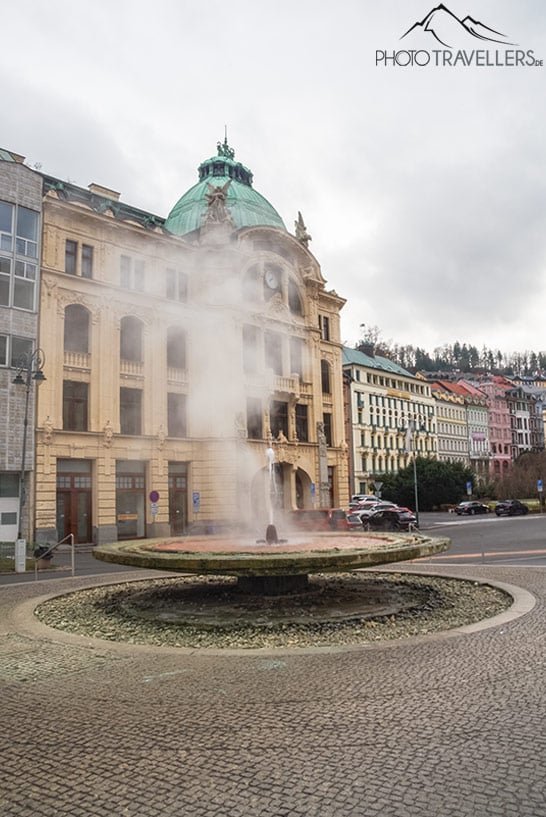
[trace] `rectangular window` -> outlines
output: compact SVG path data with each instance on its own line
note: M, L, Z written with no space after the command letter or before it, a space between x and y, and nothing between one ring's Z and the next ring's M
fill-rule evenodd
M245 373L256 373L258 370L258 350L259 330L255 326L245 325L243 328L243 369Z
M261 400L256 398L247 398L247 430L248 438L253 439L263 439L263 417Z
M297 439L301 442L308 442L308 406L304 404L296 404L295 409L295 415L296 433Z
M19 496L19 481L20 479L19 474L9 473L0 473L0 498L11 498Z
M187 275L180 270L170 269L166 269L166 297L170 300L181 302L187 302Z
M328 316L319 315L319 325L321 332L321 336L323 340L330 341L330 321Z
M120 258L120 286L126 289L130 289L138 291L144 291L145 285L145 268L144 261L140 259L134 259L128 256L122 255Z
M271 401L270 420L271 432L274 437L278 437L280 431L288 438L288 405L286 402L278 401Z
M75 381L63 381L63 429L74 431L88 431L88 384Z
M0 256L0 305L9 306L10 304L10 292L11 270L12 260L6 257Z
M282 336L277 333L267 332L265 335L265 362L266 368L271 368L276 375L283 375L282 354Z
M168 436L182 438L187 436L186 411L186 394L168 393Z
M65 247L65 272L69 274L75 275L77 270L77 252L78 246L77 242L70 240L66 240Z
M89 279L93 278L93 247L89 245L83 244L82 245L81 272L82 277Z
M7 366L8 337L7 335L0 335L0 366Z
M145 275L144 261L139 259L135 259L134 264L134 283L133 288L138 291L144 291Z
M13 306L21 309L34 310L35 283L36 273L36 265L16 260L14 283Z
M131 260L128 256L122 255L120 258L120 285L122 288L129 289L131 288Z
M16 254L33 258L37 258L38 254L37 244L38 228L38 213L21 206L17 207Z
M141 433L141 428L142 424L141 417L142 393L140 389L120 388L120 429L122 434L139 436Z
M0 525L4 526L11 525L17 525L17 512L4 512L0 514Z
M10 366L17 369L22 358L31 354L33 349L33 342L31 339L12 336L11 341L11 355Z
M290 340L290 375L298 374L301 379L303 378L304 341L300 338L292 337Z
M13 205L6 202L0 202L0 234L6 234L10 236L13 234Z
M332 447L332 415L329 413L324 413L323 416L324 432L327 446Z

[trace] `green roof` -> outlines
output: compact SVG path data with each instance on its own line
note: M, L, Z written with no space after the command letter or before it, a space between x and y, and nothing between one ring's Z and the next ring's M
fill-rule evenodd
M358 350L347 347L343 347L342 354L342 365L355 365L378 369L389 372L410 377L416 377L400 366L389 359L378 355L370 356Z
M199 182L189 189L179 200L172 209L164 225L166 230L178 236L186 235L202 227L208 205L206 196L209 184L220 187L231 181L227 191L226 206L237 228L252 226L272 226L286 230L283 220L270 203L252 187L253 176L250 170L240 163L234 160L234 152L225 141L217 144L218 155L203 162L199 168Z

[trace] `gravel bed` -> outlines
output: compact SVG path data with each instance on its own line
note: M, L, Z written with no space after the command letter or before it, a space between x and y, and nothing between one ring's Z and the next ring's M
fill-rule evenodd
M38 619L51 627L88 637L128 643L176 647L228 649L234 648L308 647L364 644L444 631L489 618L511 607L512 597L497 588L482 583L465 580L393 573L353 572L335 576L312 576L315 593L290 597L244 597L233 592L236 586L224 577L173 578L132 582L89 589L58 597L41 604L35 612ZM366 598L402 600L395 612L385 613L385 603L376 603L377 612L349 606L346 616L337 611L327 616L337 592L345 585ZM183 603L177 602L182 610L182 620L167 621L175 597L190 592L193 608L206 612L212 602L215 616L183 621Z

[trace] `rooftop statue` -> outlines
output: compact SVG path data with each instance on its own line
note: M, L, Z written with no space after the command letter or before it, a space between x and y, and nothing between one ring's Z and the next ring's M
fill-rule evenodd
M234 149L230 148L227 141L227 136L223 143L219 142L217 144L217 152L218 156L219 156L233 160L235 155Z
M297 240L301 243L307 248L309 243L312 239L311 235L307 231L306 227L304 223L302 215L300 211L298 211L298 218L295 222L295 233Z
M207 193L205 194L208 208L205 219L206 224L234 223L226 206L227 193L232 180L228 180L223 186L217 186L207 183Z

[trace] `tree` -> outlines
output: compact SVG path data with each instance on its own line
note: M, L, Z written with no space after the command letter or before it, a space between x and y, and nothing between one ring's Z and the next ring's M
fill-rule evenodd
M467 496L466 487L468 482L473 483L474 477L472 470L458 462L443 462L431 458L417 457L415 463L416 468L419 510L429 511L444 505L456 504ZM382 497L405 507L415 508L415 491L413 463L396 473L383 476Z

